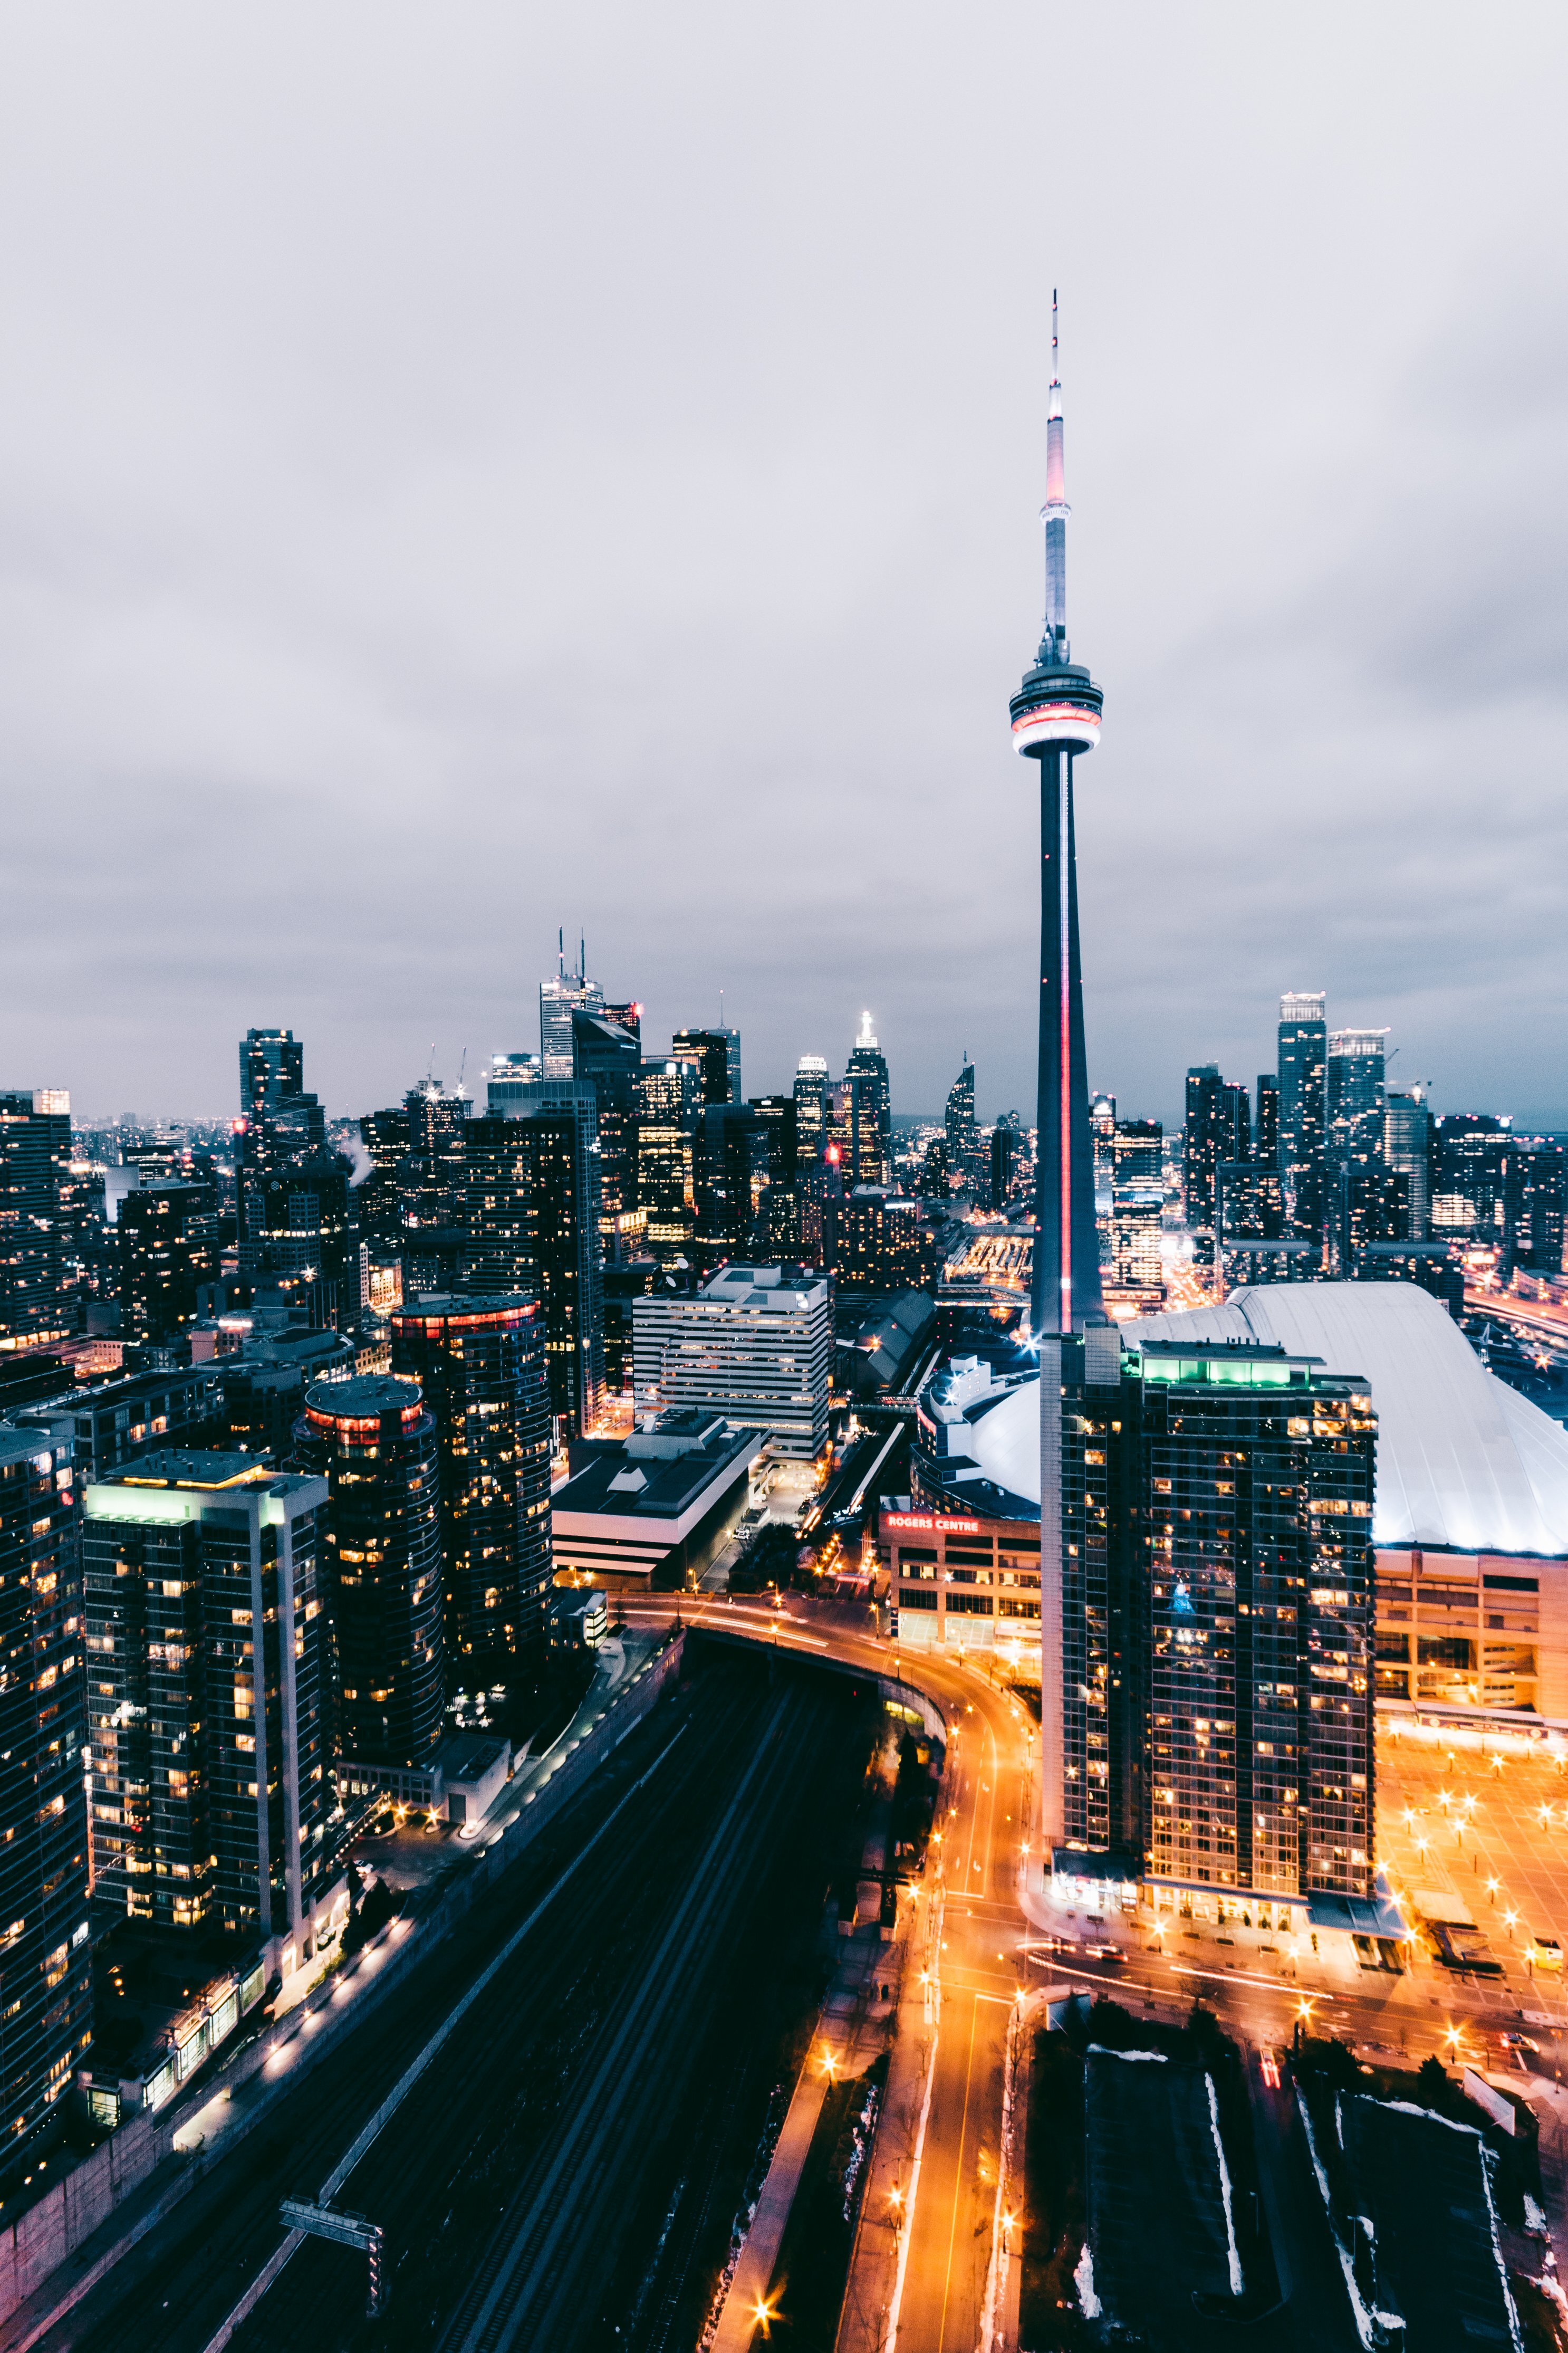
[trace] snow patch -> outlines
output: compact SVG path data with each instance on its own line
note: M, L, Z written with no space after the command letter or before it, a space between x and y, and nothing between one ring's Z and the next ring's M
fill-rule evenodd
M1091 2252L1087 2239L1073 2275L1081 2310L1086 2318L1093 2319L1100 2316L1102 2306L1094 2290Z
M1213 2075L1205 2073L1211 2129L1220 2177L1226 2229L1228 2266L1231 2293L1237 2297L1243 2293L1243 2279L1234 2223L1232 2189L1221 2137L1216 2091Z

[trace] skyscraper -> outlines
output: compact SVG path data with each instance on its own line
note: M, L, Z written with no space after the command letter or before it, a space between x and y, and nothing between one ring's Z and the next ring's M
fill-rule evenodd
M644 1241L650 1255L667 1270L686 1258L692 1243L695 1210L694 1135L700 1100L696 1071L689 1063L674 1059L643 1061L638 1079L638 1201L645 1219Z
M793 1087L797 1113L797 1147L799 1166L803 1172L810 1172L819 1160L827 1142L828 1064L824 1057L808 1054L800 1057Z
M1245 1161L1250 1155L1250 1125L1247 1092L1244 1085L1226 1083L1216 1063L1193 1067L1187 1071L1184 1141L1184 1187L1186 1223L1198 1238L1196 1255L1201 1263L1213 1262L1217 1212L1217 1170L1223 1164Z
M709 1104L700 1110L695 1145L696 1258L701 1273L710 1274L725 1260L749 1260L766 1251L766 1197L769 1182L768 1132L753 1110L742 1104Z
M71 1148L68 1093L56 1090L0 1091L0 1345L64 1336L75 1329L74 1304L68 1311L65 1291L66 1264L61 1227L61 1193L68 1179Z
M291 1942L300 1958L331 1874L331 1663L322 1554L328 1487L322 1478L279 1473L243 1453L154 1452L88 1488L83 1533L86 1630L92 1669L89 1701L93 1783L94 1907L193 1932L209 1926Z
M351 1164L342 1155L323 1149L270 1172L255 1186L252 1199L259 1247L254 1275L271 1277L284 1295L305 1311L311 1329L353 1330L360 1314L358 1201L350 1182ZM128 1196L127 1209L147 1196Z
M594 1088L586 1083L545 1082L522 1099L530 1104L524 1115L469 1122L466 1134L460 1264L462 1288L469 1293L520 1293L539 1300L544 1316L552 1409L574 1435L583 1435L601 1411L604 1380L602 1271L598 1145Z
M1069 1386L1064 1461L1069 1595L1064 1681L1066 1831L1071 1842L1122 1853L1129 1879L1145 1873L1164 1909L1209 1886L1270 1907L1269 1926L1304 1927L1303 1899L1320 1892L1368 1897L1373 1878L1373 1512L1377 1425L1364 1381L1324 1373L1321 1359L1275 1347L1165 1336L1183 1318L1131 1325L1132 1351L1103 1355Z
M197 1318L199 1289L216 1281L218 1271L217 1222L211 1187L176 1182L143 1187L125 1195L115 1229L119 1247L121 1328L127 1337L154 1344L168 1342Z
M340 1681L340 1749L346 1763L390 1768L424 1765L440 1741L446 1697L437 1422L416 1380L363 1376L312 1387L296 1436L296 1456L304 1470L326 1477L329 1492L326 1545Z
M670 1057L691 1066L698 1075L699 1101L705 1105L742 1103L741 1041L738 1030L723 1027L710 1029L683 1029L673 1032Z
M1280 1159L1288 1214L1298 1237L1317 1241L1322 1235L1326 1202L1327 1096L1326 998L1322 993L1288 993L1282 997L1279 1030L1279 1114Z
M446 1648L449 1659L514 1652L542 1631L543 1599L552 1574L550 1497L551 1411L542 1314L524 1296L477 1294L415 1296L392 1319L392 1372L416 1378L437 1418L439 1444Z
M1053 293L1052 369L1047 424L1046 615L1037 657L1010 704L1014 746L1038 765L1040 792L1041 936L1039 1008L1037 1219L1031 1322L1040 1347L1042 1689L1054 1695L1063 1689L1062 1414L1062 1340L1102 1317L1082 1010L1073 805L1074 761L1098 743L1103 696L1085 668L1072 664L1067 630L1065 470L1056 303ZM1048 1843L1063 1835L1063 1760L1060 1711L1048 1704L1042 1712L1042 1826Z
M950 1172L973 1186L980 1180L981 1153L975 1111L975 1071L966 1054L961 1071L949 1090L945 1110L944 1125Z
M764 1133L767 1157L767 1194L764 1207L765 1254L778 1261L797 1258L800 1252L799 1144L799 1107L795 1094L768 1095L752 1099L750 1107Z
M637 1208L637 1082L642 1064L637 1036L608 1017L578 1013L573 1016L574 1077L579 1085L592 1085L596 1107L600 1167L600 1224L605 1258L615 1258L635 1231Z
M1383 1143L1386 1029L1346 1029L1327 1034L1327 1102L1328 1151L1332 1159L1365 1161L1381 1155Z
M303 1047L289 1030L250 1029L239 1048L241 1116L237 1176L237 1240L240 1274L252 1282L263 1265L263 1191L268 1179L294 1163L326 1152L325 1115L318 1098L302 1088Z
M1164 1300L1162 1240L1164 1195L1162 1165L1163 1137L1162 1123L1150 1121L1118 1121L1114 1127L1110 1231L1110 1251L1102 1274L1108 1289L1116 1292L1123 1314L1131 1304L1157 1308Z
M64 2121L63 2097L91 2038L91 1977L88 1905L88 1833L83 1774L85 1735L80 1565L68 1443L57 1449L40 1430L0 1431L0 1905L6 1924L0 1976L4 2138L11 2162L34 2136Z
M569 973L564 961L563 934L559 936L558 976L540 985L541 1063L544 1081L571 1082L574 1073L573 1018L575 1013L598 1014L604 1012L604 991L585 976L585 942L581 944L577 973Z
M880 1175L860 1180L886 1183L891 1164L890 1085L888 1066L871 1026L871 1015L868 1010L862 1013L860 1032L847 1060L847 1075L868 1081L875 1110L881 1166Z
M875 1077L864 1071L852 1071L828 1089L828 1144L837 1147L846 1186L879 1185L886 1180L886 1158ZM978 1181L983 1157L975 1131L970 1165L971 1181Z
M1383 1155L1389 1168L1408 1177L1411 1240L1418 1242L1426 1240L1429 1210L1429 1171L1432 1124L1421 1083L1403 1088L1387 1088L1384 1094Z

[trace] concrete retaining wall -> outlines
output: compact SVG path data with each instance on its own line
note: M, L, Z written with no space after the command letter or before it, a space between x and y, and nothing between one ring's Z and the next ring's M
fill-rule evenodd
M223 2086L235 2091L256 2077L277 2051L300 2031L310 2003L300 2004L225 2067L205 2069L196 2082L155 2115L135 2114L0 2233L0 2353L21 2353L77 2300L330 2051L369 2015L518 1858L626 1736L646 1717L679 1668L684 1638L679 1634L614 1695L603 1717L568 1749L543 1786L498 1842L478 1856L426 1914L416 1913L413 1934L384 1931L376 1945L391 1949L375 1980L342 2009L332 2009L297 2061L230 2122L212 2147L176 2153L174 2137ZM169 2177L162 2194L139 2201L135 2218L99 2250L84 2244L132 2193L150 2185L161 2168ZM69 2282L55 2280L46 2310L20 2311L79 2250L83 2258Z

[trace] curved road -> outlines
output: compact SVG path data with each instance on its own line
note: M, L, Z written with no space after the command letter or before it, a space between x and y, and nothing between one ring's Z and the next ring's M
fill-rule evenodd
M679 1615L689 1627L751 1636L805 1656L824 1656L884 1677L895 1674L938 1702L950 1726L947 1813L932 1843L924 1903L940 1926L927 2020L906 2005L900 2034L914 2027L921 2063L934 2051L917 2174L910 2149L900 2203L906 2216L901 2274L887 2284L897 2302L899 2353L972 2353L980 2346L996 2212L1005 2046L1018 1988L1026 1924L1017 1900L1017 1868L1029 1841L1038 1738L1033 1720L1012 1694L990 1683L983 1672L924 1651L911 1652L867 1630L864 1608L785 1597L779 1608L737 1598L649 1595L625 1602L627 1622L641 1627ZM868 2316L872 2344L886 2332L880 2314ZM867 2229L884 2220L868 2212Z

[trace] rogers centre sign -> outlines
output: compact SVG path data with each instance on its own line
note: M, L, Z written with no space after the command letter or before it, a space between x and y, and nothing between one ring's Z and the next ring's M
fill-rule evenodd
M890 1530L905 1530L932 1533L957 1533L975 1535L980 1534L981 1523L974 1519L940 1518L932 1515L906 1513L884 1512L881 1516L882 1527Z

